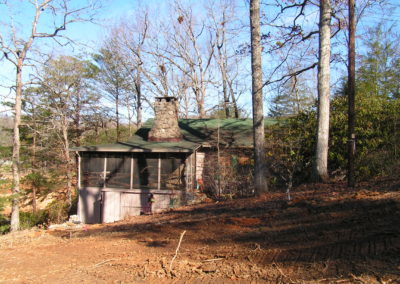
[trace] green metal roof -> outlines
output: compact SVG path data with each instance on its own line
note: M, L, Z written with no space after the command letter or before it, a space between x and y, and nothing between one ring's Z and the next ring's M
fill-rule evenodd
M221 147L244 147L248 148L253 146L253 133L252 128L253 124L252 119L179 119L179 125L183 138L180 142L157 142L147 141L148 134L153 124L154 119L148 119L145 123L127 142L111 144L77 147L70 150L77 151L116 152L192 152L201 146L216 146L218 141ZM277 122L271 119L265 119L265 127Z

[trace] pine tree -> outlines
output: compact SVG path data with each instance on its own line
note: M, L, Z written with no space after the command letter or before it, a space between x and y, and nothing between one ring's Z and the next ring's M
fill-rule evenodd
M274 117L286 117L293 116L310 109L315 104L315 100L306 84L301 77L292 77L292 78L281 87L280 87L276 96L274 96L271 102L270 115Z

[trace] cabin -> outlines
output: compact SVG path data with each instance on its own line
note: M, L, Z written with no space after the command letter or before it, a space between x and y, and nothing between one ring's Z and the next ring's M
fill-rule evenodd
M214 190L214 194L221 194L222 183L229 189L229 176L225 181L221 181L221 167L223 166L236 174L241 174L238 165L245 165L241 168L247 168L246 176L250 178L251 172L252 134L252 119L178 119L178 104L175 97L157 97L154 105L155 118L147 121L128 141L104 145L84 146L70 149L78 154L78 188L79 192L78 209L78 215L81 222L86 223L107 223L121 220L127 217L148 213L151 205L151 212L161 212L177 206L195 203L202 199L206 191ZM155 199L153 204L148 203L151 195ZM241 183L247 179L241 178ZM242 183L241 188L247 188Z

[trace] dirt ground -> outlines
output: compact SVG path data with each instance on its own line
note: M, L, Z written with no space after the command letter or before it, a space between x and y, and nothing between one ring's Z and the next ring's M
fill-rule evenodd
M307 185L294 189L291 202L283 193L270 193L258 198L251 198L185 207L161 214L134 217L124 221L103 225L89 225L80 229L50 230L34 230L15 233L0 237L0 283L228 283L400 283L400 181L396 179L383 179L359 185L355 190L348 190L344 184L337 183L325 185L319 184Z

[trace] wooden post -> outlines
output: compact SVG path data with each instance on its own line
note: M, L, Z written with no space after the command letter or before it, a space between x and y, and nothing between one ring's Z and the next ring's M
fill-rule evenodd
M77 166L78 170L77 177L78 175L77 186L79 191L81 188L81 155L80 157L79 152L76 152L76 153L78 156L78 164Z
M133 153L131 153L131 164L130 179L130 188L132 191L133 187L133 183L134 167L134 162Z
M161 155L159 152L158 157L158 190L160 190L161 186Z
M107 155L105 152L104 157L104 163L103 178L103 188L107 187L106 186L106 184L107 170L106 172L107 166Z
M80 198L81 182L81 157L79 153L80 152L76 152L77 156L78 156L77 171L78 181L77 179L78 195L78 205L77 212L78 218L81 222L83 221L82 218L81 206L82 206Z

